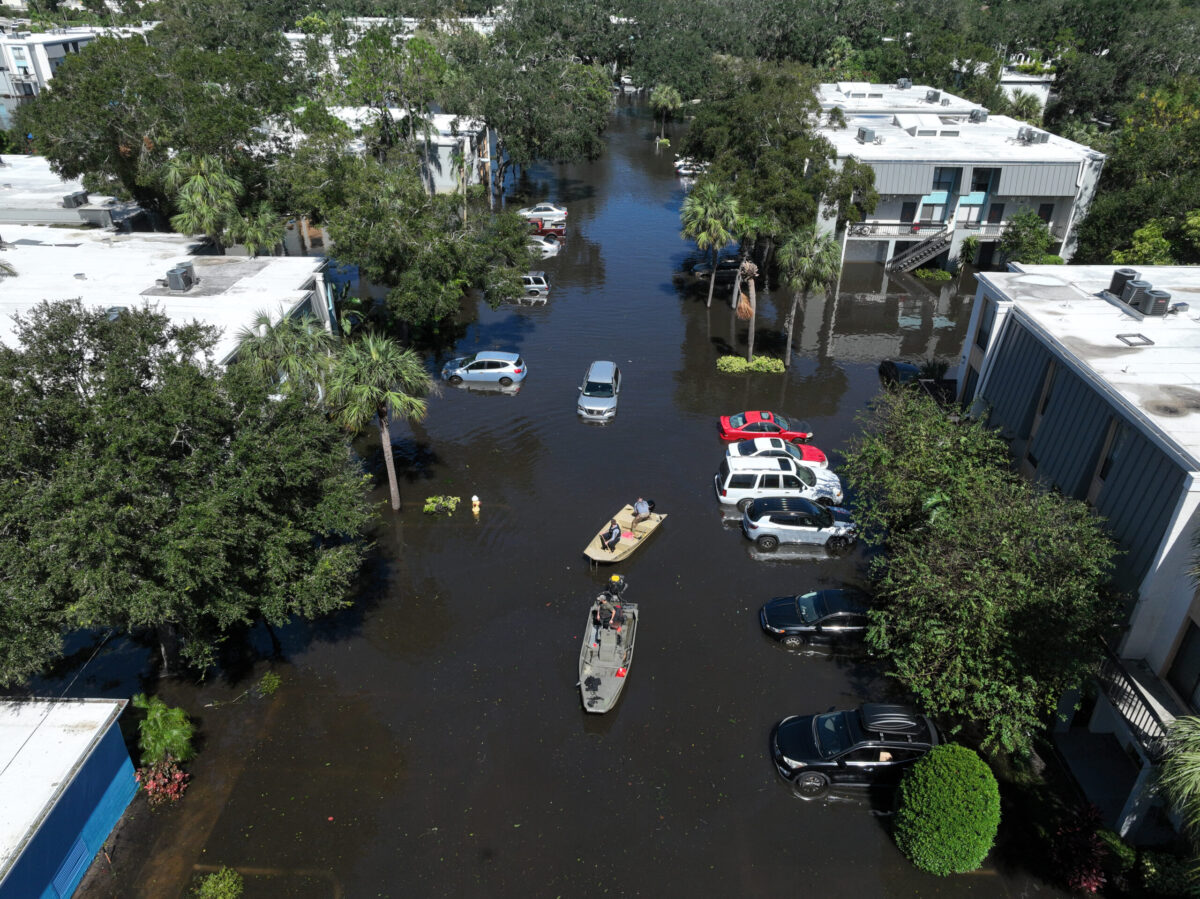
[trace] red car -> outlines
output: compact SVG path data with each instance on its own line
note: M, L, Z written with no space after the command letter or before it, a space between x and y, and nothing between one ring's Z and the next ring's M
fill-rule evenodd
M729 441L749 439L761 437L776 437L790 441L808 441L812 435L810 431L800 430L798 425L781 416L768 411L747 411L729 416L722 416L719 421L720 435L721 439Z
M538 218L528 220L533 234L541 236L554 236L561 239L565 237L565 220L560 219L554 220L546 220Z

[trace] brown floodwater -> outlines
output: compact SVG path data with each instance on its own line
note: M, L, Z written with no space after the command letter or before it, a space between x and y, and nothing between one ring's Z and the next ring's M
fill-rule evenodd
M544 307L471 308L452 348L430 355L431 369L457 350L516 349L527 359L531 374L515 396L445 388L422 423L394 427L404 509L393 515L379 486L382 517L360 604L345 615L280 630L283 657L272 661L265 631L230 647L228 669L204 682L144 682L197 717L204 739L191 790L179 806L155 815L139 799L84 885L89 896L180 896L196 873L229 864L247 875L246 897L776 896L1059 895L1007 857L973 875L941 880L914 871L889 836L888 797L838 796L823 802L802 802L777 778L767 751L768 731L780 717L889 697L889 686L869 656L786 651L761 633L756 610L773 595L862 580L867 557L861 546L836 559L808 549L759 554L715 502L712 479L724 449L716 434L717 415L764 407L807 421L836 469L877 386L881 358L957 357L970 310L970 286L932 292L911 278L887 278L878 266L849 267L835 296L812 295L797 330L795 363L786 375L727 376L716 372L716 357L730 348L744 352L746 325L733 319L725 291L706 309L703 283L680 273L696 254L677 232L684 187L673 173L671 151L656 152L650 115L624 98L613 117L607 154L595 163L533 170L525 178L531 194L569 207L569 238L560 257L544 261L554 289ZM618 567L643 614L634 661L619 705L604 717L584 713L577 686L577 658L589 602L612 569L591 570L581 550L615 510L642 494L670 516L646 546ZM152 671L149 652L125 640L109 645L71 689L75 695L130 695ZM617 361L625 379L616 421L599 427L576 420L577 387L590 360ZM790 295L769 285L760 296L756 349L777 355ZM426 496L457 495L465 501L450 518L423 514ZM268 669L283 679L274 695L259 697L253 687ZM367 463L383 473L375 442L361 443ZM46 690L62 689L68 674L42 682Z

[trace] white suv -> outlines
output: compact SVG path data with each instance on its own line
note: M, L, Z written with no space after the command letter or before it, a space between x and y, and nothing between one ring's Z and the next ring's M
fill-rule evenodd
M784 456L758 456L754 457L725 457L713 479L718 501L723 504L734 505L742 512L756 499L762 497L797 497L811 500L827 505L838 505L844 500L838 477L824 470L798 465L792 458Z

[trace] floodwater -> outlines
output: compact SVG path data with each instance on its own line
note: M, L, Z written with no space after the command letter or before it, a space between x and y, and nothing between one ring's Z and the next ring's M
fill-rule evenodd
M464 319L454 350L517 349L531 373L516 395L447 388L431 401L424 422L394 427L404 509L383 509L376 554L358 608L326 621L283 629L283 658L270 661L267 635L255 631L223 675L199 685L173 679L147 684L197 717L204 739L190 792L177 808L151 814L139 797L84 885L89 896L180 896L196 874L229 864L247 875L246 897L782 896L816 890L825 896L1058 895L1007 858L972 876L938 880L915 871L896 850L888 832L887 803L854 797L802 802L777 778L767 751L768 731L779 717L888 697L888 686L867 657L788 652L762 635L756 610L774 595L862 579L866 556L860 547L835 560L819 550L757 553L715 502L712 479L724 450L716 435L716 416L748 408L772 408L808 422L835 468L878 384L876 366L882 357L957 357L972 302L952 285L935 295L910 278L888 283L877 265L847 270L837 297L810 297L788 375L729 376L716 372L715 358L730 347L744 351L746 325L733 319L723 291L706 310L703 284L679 273L695 250L677 235L684 189L673 173L671 151L656 153L649 114L623 99L614 115L607 155L595 163L530 172L531 196L567 203L569 238L561 257L544 261L553 293L544 307L475 308ZM612 569L590 570L581 550L617 508L642 494L670 516L646 546L618 568L643 612L635 656L619 706L602 717L581 710L576 663L589 602ZM605 427L579 422L574 411L579 381L595 358L617 361L625 377L617 418ZM140 684L128 671L149 671L147 652L125 642L107 647L70 691L77 695L126 695ZM790 295L769 288L760 296L757 350L777 354ZM437 494L463 497L453 517L424 515L424 498ZM268 669L283 679L274 695L258 696L253 687ZM363 443L376 472L383 470L375 443Z

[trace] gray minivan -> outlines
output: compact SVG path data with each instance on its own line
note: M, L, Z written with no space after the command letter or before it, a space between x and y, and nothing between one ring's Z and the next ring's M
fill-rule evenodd
M590 365L580 388L580 395L577 406L577 414L585 420L598 421L607 421L615 417L621 386L621 375L618 367L612 361L595 361Z

